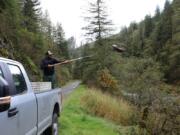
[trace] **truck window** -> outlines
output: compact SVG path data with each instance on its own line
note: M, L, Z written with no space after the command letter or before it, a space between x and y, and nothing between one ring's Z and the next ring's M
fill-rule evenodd
M8 66L12 75L15 87L16 87L16 94L18 94L22 93L27 90L27 88L25 80L23 75L19 67L15 65L8 64Z

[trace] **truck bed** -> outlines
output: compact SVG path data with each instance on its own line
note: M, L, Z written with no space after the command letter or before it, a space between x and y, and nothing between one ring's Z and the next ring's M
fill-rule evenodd
M35 92L42 91L48 91L52 89L52 87L51 82L31 82L31 86L34 92L35 90Z
M53 114L54 108L54 104L56 101L60 101L62 100L61 94L61 90L60 88L56 88L56 89L45 90L41 91L34 91L36 97L38 110L38 129L42 130L39 132L43 131L51 125L52 121L52 115L49 114ZM59 111L61 111L61 106L59 106ZM61 103L59 102L58 105L61 105Z

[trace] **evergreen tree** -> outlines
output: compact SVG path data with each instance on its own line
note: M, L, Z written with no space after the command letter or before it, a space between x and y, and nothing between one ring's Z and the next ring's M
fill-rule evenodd
M146 15L144 22L144 26L145 24L144 29L144 34L145 38L149 37L151 33L153 30L153 23L152 19L150 15Z
M107 34L108 36L111 30L112 30L111 25L112 25L112 21L107 19L108 16L106 12L106 7L104 1L105 0L95 0L94 2L90 2L89 5L90 6L88 11L90 15L89 17L85 17L85 20L89 23L86 27L82 28L85 29L87 31L86 35L91 37L90 38L90 39L94 39L95 38L97 40L101 40L102 38L107 36Z
M162 19L161 21L162 25L161 23L162 27L162 40L163 44L167 42L166 41L169 39L172 39L172 19L173 11L172 6L169 1L166 1L163 14L162 15Z
M39 25L38 27L39 17L40 11L39 7L40 3L38 0L24 0L24 4L22 12L23 12L24 20L23 25L24 23L24 26L28 31L33 32L37 32Z
M42 14L41 19L40 25L41 31L43 34L47 35L47 36L50 40L52 37L52 25L49 15L48 11L46 10L44 14Z
M18 4L17 0L4 0L0 1L0 19L1 17L0 26L0 37L2 33L3 38L7 38L11 36L14 37L14 33L15 34L17 29L19 26L20 17L19 2Z
M9 1L5 0L1 0L0 3L0 13L4 11L3 10L7 8L8 4Z
M65 39L65 34L63 29L61 25L61 24L58 23L56 26L56 27L53 33L55 33L53 35L55 44L58 46L59 51L59 55L64 58L67 59L69 58L68 45L68 43Z
M42 13L40 24L40 29L42 30L40 30L43 35L45 39L43 40L47 40L47 41L49 45L49 46L53 46L54 42L53 31L53 29L55 29L50 19L50 17L48 12L47 9L43 15Z
M160 61L161 54L160 54L162 50L165 46L166 42L167 44L168 39L169 41L172 40L172 17L173 13L172 6L169 1L166 1L163 13L162 13L160 21L157 24L152 34L152 43L153 53L152 53L157 59L158 60Z
M173 5L173 9L174 13L173 18L173 42L176 44L180 44L180 1L178 0L174 0Z
M174 0L172 5L173 7L173 9L174 13L172 19L173 24L172 27L172 40L171 44L167 44L167 50L169 54L167 61L168 61L168 72L165 74L168 76L166 76L170 82L178 82L179 79L180 81L180 67L179 69L180 65L180 1L178 0Z
M55 39L56 37L55 42L57 39L57 43L60 44L65 41L65 34L61 24L58 23L56 27L56 34Z
M126 39L126 40L125 44L127 49L126 55L131 56L139 56L139 54L137 50L139 50L140 46L139 43L139 39L141 38L139 34L140 34L140 31L138 29L138 24L136 22L132 22L127 30L127 32L125 31L124 30L122 31L124 34L120 36L124 36L122 37ZM127 33L125 35L124 31L125 32ZM125 42L121 41L122 42L124 43Z
M107 8L105 5L105 4L104 0L94 0L94 1L89 3L89 7L88 12L89 16L87 17L85 17L85 19L88 23L88 25L82 29L84 29L87 31L86 36L90 37L91 40L95 40L94 44L94 47L90 50L93 50L94 57L93 59L94 63L87 68L87 65L85 68L87 69L83 69L87 72L83 72L87 75L84 75L84 80L91 78L90 80L95 82L96 80L92 78L97 77L97 72L105 68L107 63L107 58L110 53L110 46L102 39L106 37L111 34L112 28L112 21L108 19L107 10L106 12ZM90 62L87 62L87 64L83 63L86 65ZM90 76L87 76L88 75ZM92 79L94 80L91 80Z
M160 20L161 13L160 10L159 6L157 6L156 9L154 18L156 22Z
M74 53L76 45L76 39L73 37L71 37L67 40L68 44L68 51L71 58L75 57L75 53Z

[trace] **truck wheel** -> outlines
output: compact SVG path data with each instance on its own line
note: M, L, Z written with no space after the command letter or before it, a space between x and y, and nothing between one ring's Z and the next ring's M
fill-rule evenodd
M58 116L55 112L53 115L52 122L52 126L51 128L52 130L51 129L52 133L51 135L59 135L59 129L58 131L59 125L58 120Z
M55 112L52 117L52 125L41 135L59 135L58 126L59 126L58 121L58 116Z

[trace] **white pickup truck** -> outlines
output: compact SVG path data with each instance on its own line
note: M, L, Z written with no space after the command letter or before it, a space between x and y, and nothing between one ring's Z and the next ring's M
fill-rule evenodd
M41 91L35 92L32 88L31 82L30 82L28 77L22 64L16 61L10 60L11 59L0 58L0 135L58 135L58 116L60 116L61 107L62 99L62 93L60 89L52 89L45 91Z

